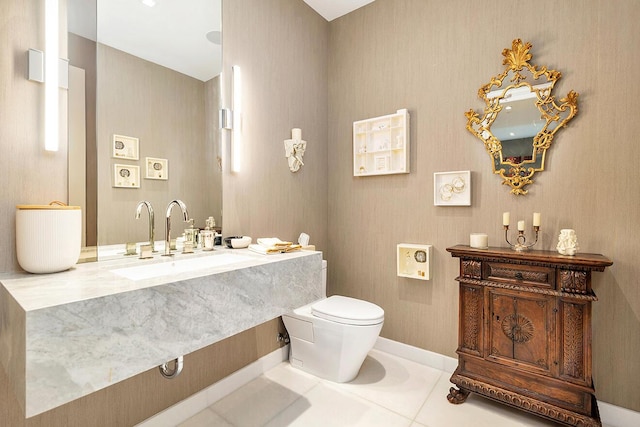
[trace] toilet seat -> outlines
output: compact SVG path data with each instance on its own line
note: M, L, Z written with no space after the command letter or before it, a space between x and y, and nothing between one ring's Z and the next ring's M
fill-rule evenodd
M375 304L365 301L343 296L335 295L317 302L311 306L311 311L314 316L339 323L351 325L375 325L383 322L384 318L384 310Z

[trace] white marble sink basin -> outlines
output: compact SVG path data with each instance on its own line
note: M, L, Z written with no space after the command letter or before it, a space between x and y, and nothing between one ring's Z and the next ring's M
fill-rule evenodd
M168 276L210 268L226 266L246 261L252 260L252 257L236 254L224 253L222 254L214 254L207 256L177 260L172 260L164 262L112 270L112 272L118 275L134 281L154 278L164 276Z

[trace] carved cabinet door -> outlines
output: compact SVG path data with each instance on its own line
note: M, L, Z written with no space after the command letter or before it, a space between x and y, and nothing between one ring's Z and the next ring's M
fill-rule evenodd
M498 289L490 289L487 304L488 359L495 362L511 366L516 366L533 371L549 372L553 370L555 349L555 328L556 298L546 295Z

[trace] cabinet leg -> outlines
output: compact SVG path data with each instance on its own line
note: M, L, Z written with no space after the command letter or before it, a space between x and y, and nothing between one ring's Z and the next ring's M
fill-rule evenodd
M460 404L465 402L470 393L470 392L463 389L458 389L454 387L451 387L447 396L448 401L453 404Z

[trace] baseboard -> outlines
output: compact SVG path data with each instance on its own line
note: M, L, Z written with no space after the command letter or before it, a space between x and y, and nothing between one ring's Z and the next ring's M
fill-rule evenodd
M453 373L457 366L457 359L452 357L447 356L402 343L381 337L379 337L373 348L423 365L450 373Z
M384 338L379 337L374 347L375 349L437 369L452 373L457 368L457 359ZM602 423L609 427L633 427L640 426L640 413L623 407L616 406L606 402L598 401L598 406Z
M284 361L288 360L289 345L287 345L270 353L219 381L170 407L159 413L136 425L136 427L173 427L183 422L206 408Z

